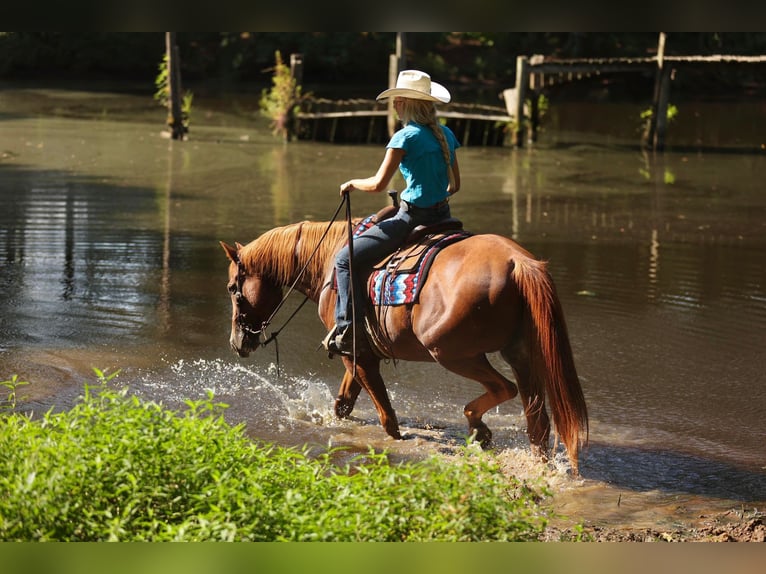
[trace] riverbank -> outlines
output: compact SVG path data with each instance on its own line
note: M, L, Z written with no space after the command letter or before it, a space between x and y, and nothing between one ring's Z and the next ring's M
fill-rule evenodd
M584 538L594 542L761 542L766 542L766 513L756 510L744 512L736 508L722 513L701 516L698 524L691 524L671 530L646 528L639 529L617 528L595 525L586 527L581 531ZM554 541L571 538L576 533L571 529L561 529L549 526L541 540L546 541Z
M657 524L654 528L643 525L632 526L593 516L583 521L576 517L566 517L567 501L574 497L588 497L589 480L570 476L566 459L559 453L547 464L534 459L524 444L523 432L513 439L519 446L499 449L477 457L474 463L494 469L494 477L505 476L505 480L499 479L507 488L511 485L523 485L516 495L531 496L529 503L545 513L545 525L536 532L531 531L525 535L528 541L555 542L564 541L605 542L766 542L766 513L763 508L742 507L714 512L705 510L698 514L687 512L672 523ZM338 443L329 444L333 465L339 468L361 456L372 460L390 460L390 468L415 469L439 458L443 461L437 465L439 469L450 469L455 478L460 477L464 497L469 495L465 481L471 482L467 459L480 454L477 445L465 447L465 441L456 433L407 421L402 426L404 441L385 440L385 448L376 447L364 454ZM126 409L131 416L117 418L131 420L149 411L163 416L152 423L158 432L172 429L170 411L164 411L154 404L120 399L117 395L107 393L105 401L96 397L95 393L84 398L69 414L63 413L57 417L44 416L51 424L56 420L74 421L66 427L79 428L77 421L95 421ZM132 445L119 460L132 467L165 467L164 454L139 446L145 433L153 436L152 424L139 431L126 423L117 434ZM191 415L184 415L180 424L205 427L209 433L207 412L214 413L220 403L214 404L211 398L206 401L189 402ZM487 499L493 484L501 484L489 475L476 474L473 478L481 478L475 487L480 499ZM232 448L241 443L240 426L230 427L218 419L216 431L230 434L223 441L232 441ZM12 392L8 406L16 406L34 420L43 413L34 414L23 404L16 405L16 388L25 384L7 380L6 385ZM323 455L313 448L305 451L310 456L305 460L323 460ZM41 482L47 473L38 468L33 471ZM68 447L74 454L79 441L70 442ZM98 433L97 444L101 444L108 433ZM26 386L19 397L29 400ZM174 449L172 456L183 456L183 450ZM146 453L140 459L133 457L134 451ZM488 532L484 532L485 540L496 539ZM329 466L323 470L334 476ZM481 514L476 514L472 522L480 519ZM63 511L56 506L48 511ZM141 486L139 477L134 487ZM60 473L67 466L58 466ZM6 500L21 500L12 496Z
M518 433L519 448L500 450L494 454L504 473L510 478L541 484L553 494L542 506L551 512L552 517L538 541L551 542L579 540L593 542L766 542L766 507L745 503L720 510L712 510L709 506L677 505L674 519L648 527L644 521L637 520L638 525L628 526L627 522L614 520L603 508L582 521L576 516L566 516L568 500L591 496L589 480L571 477L567 470L568 464L557 455L552 463L546 464L535 461L523 444L523 433ZM461 447L458 440L449 437L440 429L409 428L405 434L408 440L399 441L399 446L411 441L419 443L417 449L423 457L428 450L448 458L459 457ZM633 493L616 493L614 506L618 506L622 497L629 498ZM401 452L403 448L392 446L392 452ZM599 489L598 497L604 499L604 491Z

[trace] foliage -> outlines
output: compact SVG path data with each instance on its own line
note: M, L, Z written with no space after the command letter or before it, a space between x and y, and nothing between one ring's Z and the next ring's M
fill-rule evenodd
M654 113L653 109L651 107L642 111L639 116L640 118L640 123L636 131L642 132L641 138L645 145L650 145L649 139L651 130L651 123ZM675 120L679 113L677 106L669 103L667 110L667 120L668 124ZM667 173L666 172L665 183L673 184L675 181L674 177L668 178Z
M378 73L370 77L370 62L376 62L386 69L389 55L394 49L395 32L178 32L178 44L185 56L184 73L195 78L208 78L237 69L244 80L251 80L273 60L274 51L279 48L283 54L304 53L308 70L320 70L319 77L330 75L331 79L350 78L355 83L359 78L374 79ZM456 53L469 48L486 59L493 59L494 77L504 73L506 64L515 65L515 56L538 54L563 58L628 56L643 56L657 48L658 32L408 32L407 38L408 57L415 59L438 54L458 65L461 73L473 78L472 59L459 61ZM0 62L9 64L9 71L40 68L46 72L61 69L77 73L116 72L129 73L131 78L146 77L154 68L154 55L164 47L164 32L2 32L0 38ZM708 54L721 53L758 55L766 53L766 32L670 32L666 49L673 54Z
M261 113L271 120L272 133L287 139L291 133L290 124L302 98L301 94L302 88L292 74L289 66L284 64L280 51L276 51L271 88L263 90L259 103Z
M667 110L667 119L669 123L676 119L678 115L678 108L674 105L669 103ZM652 108L644 109L640 114L640 118L643 123L648 121L652 118L653 114Z
M170 90L168 56L165 52L162 62L158 65L158 74L155 79L155 88L154 99L160 103L163 107L167 108L169 103ZM188 131L190 123L191 112L193 99L193 93L187 90L182 93L181 110L181 118L184 131Z
M0 403L0 410L11 410L16 408L17 400L18 399L17 392L18 387L28 385L28 382L19 380L18 375L14 374L10 380L0 382L0 387L4 387L7 392L7 396L5 400Z
M390 54L394 51L396 32L178 32L178 47L184 55L183 76L190 85L219 86L228 90L248 89L254 83L261 87L267 82L262 70L272 65L274 52L278 49L284 54L301 53L305 63L303 83L321 85L328 97L336 97L335 89L342 90L343 97L364 97L386 82ZM442 82L494 90L513 84L517 56L541 54L547 57L566 58L647 56L657 49L658 32L407 32L406 37L407 66L431 71ZM145 83L154 76L156 56L164 46L164 32L6 32L0 34L0 72L5 80L31 78L38 80L113 80L116 85L129 88L125 81ZM673 32L667 35L667 55L766 54L766 32ZM699 96L742 94L742 86L750 82L763 92L763 66L759 64L750 66L705 66L704 72L686 68L674 82L673 93ZM642 85L635 94L642 96L649 89Z
M333 463L333 449L311 457L308 452L255 443L243 435L243 425L231 426L222 419L226 405L215 402L212 391L200 401L187 401L184 412L175 412L106 386L111 377L97 371L99 384L85 387L84 395L71 410L56 414L49 412L39 418L12 412L0 417L0 541L423 541L536 540L547 522L535 502L539 494L525 484L506 477L484 452L467 448L462 461L450 462L435 457L424 462L392 464L385 453L368 452L341 468Z

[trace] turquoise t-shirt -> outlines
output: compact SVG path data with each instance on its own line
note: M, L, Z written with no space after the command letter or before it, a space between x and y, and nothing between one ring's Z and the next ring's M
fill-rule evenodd
M447 190L449 183L449 176L444 161L440 145L429 127L411 122L395 133L386 148L403 149L405 154L399 167L407 186L401 195L402 200L419 207L429 207L447 198ZM452 131L447 126L440 126L443 131L450 150L450 161L454 163L455 151L460 145Z

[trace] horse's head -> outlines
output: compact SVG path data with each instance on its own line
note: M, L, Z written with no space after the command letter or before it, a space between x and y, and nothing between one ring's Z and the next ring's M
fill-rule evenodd
M261 344L260 335L267 322L282 300L282 291L281 287L256 273L250 274L241 260L240 256L243 246L236 242L234 248L224 242L220 242L230 261L227 288L230 294L232 303L232 325L230 339L230 346L241 357L246 357Z

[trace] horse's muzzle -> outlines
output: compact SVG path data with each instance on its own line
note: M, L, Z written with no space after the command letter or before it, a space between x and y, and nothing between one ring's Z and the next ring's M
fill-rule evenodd
M239 357L244 358L248 357L252 351L254 351L260 344L258 337L253 337L241 330L237 330L231 334L230 345L233 351L236 352Z
M231 348L236 352L239 357L243 358L247 358L250 354L251 351L238 347L233 344L231 344Z

